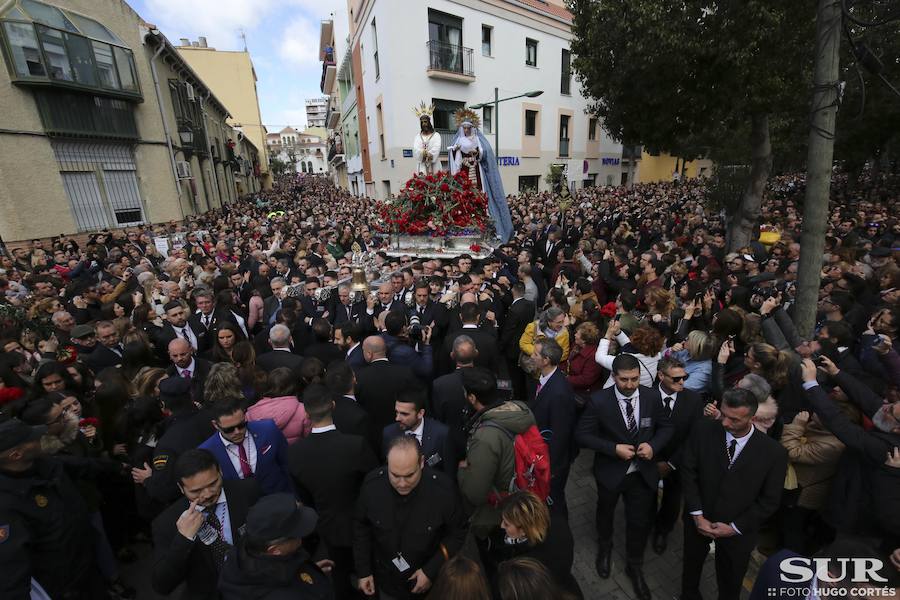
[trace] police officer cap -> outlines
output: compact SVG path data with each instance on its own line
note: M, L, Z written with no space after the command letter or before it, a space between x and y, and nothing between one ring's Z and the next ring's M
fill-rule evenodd
M158 385L160 393L160 400L165 402L167 398L179 398L190 394L191 388L189 380L183 377L171 376L160 381Z
M0 424L0 453L28 442L38 440L48 429L44 426L30 426L17 418L13 418Z
M297 504L293 495L285 493L281 493L262 497L249 511L246 518L246 527L245 531L248 538L261 542L269 542L282 538L299 539L307 536L315 530L318 517L316 512L311 508Z

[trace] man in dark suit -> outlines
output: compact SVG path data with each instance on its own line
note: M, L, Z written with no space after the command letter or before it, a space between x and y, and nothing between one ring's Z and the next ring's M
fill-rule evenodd
M524 298L526 285L522 282L516 282L511 287L512 302L507 312L506 317L500 331L498 343L498 350L506 361L514 393L514 398L525 399L526 385L525 373L519 368L518 363L520 352L519 341L527 325L535 320L535 306L533 302Z
M109 321L99 321L95 327L96 336L100 343L95 346L94 351L89 354L85 362L95 373L99 374L102 370L120 365L122 361L122 347L119 340L119 336L113 323Z
M683 363L672 357L666 357L659 361L657 372L659 384L651 389L674 428L672 439L656 456L657 467L663 482L663 490L656 515L652 545L655 553L662 554L667 548L667 536L672 530L681 510L682 488L679 466L684 445L695 423L703 418L703 401L698 393L685 389L687 375Z
M287 440L271 419L248 422L244 411L236 401L217 403L212 412L212 424L217 431L199 446L211 452L219 462L221 472L224 480L247 479L256 479L259 483L261 491L264 495L281 492L294 493L287 470Z
M306 346L303 351L305 357L314 357L319 359L326 366L333 362L343 360L345 355L338 346L331 341L332 337L332 327L328 320L323 318L315 318L312 323L312 331L314 342Z
M345 360L355 372L367 366L362 350L363 328L358 324L351 322L346 322L335 327L334 334L334 342L341 350L344 354Z
M551 225L547 231L547 235L539 240L535 247L537 261L543 266L542 270L545 278L551 286L556 283L550 280L553 272L558 262L557 253L563 247L562 240L562 233L556 225Z
M683 572L681 599L697 600L701 598L699 588L703 566L712 540L715 544L716 579L720 600L738 600L751 552L756 547L760 525L777 510L781 497L787 465L786 451L778 442L754 428L751 422L758 405L756 398L747 390L735 388L724 392L720 408L722 416L720 421L702 421L696 425L685 447L681 467L685 507Z
M468 335L474 342L478 351L475 361L475 365L487 369L496 374L499 370L499 355L496 332L491 328L484 328L477 326L481 317L480 307L474 301L460 306L460 316L463 328L447 336L446 340L437 360L439 364L439 371L443 374L451 372L453 368L453 364L450 359L450 353L456 336L460 334Z
M327 368L325 382L331 392L334 405L332 416L335 425L340 432L359 436L369 439L368 413L357 403L355 393L356 377L354 372L348 363L334 363Z
M295 373L299 372L300 366L303 361L303 357L291 351L292 338L290 330L286 325L278 323L272 326L268 334L271 351L257 355L256 363L263 371L270 372L277 368L285 367L290 369Z
M181 597L187 600L214 600L218 598L218 580L225 555L239 541L248 510L260 496L256 480L224 481L215 458L209 451L195 449L187 452L178 459L174 470L183 496L153 520L154 561L152 573L152 587L157 594L169 595L183 582L184 587Z
M167 320L158 332L156 342L157 351L163 353L173 339L185 339L196 353L208 350L212 344L212 335L208 335L206 330L198 325L196 329L193 324L188 322L186 310L179 301L170 301L164 307Z
M442 340L447 328L448 315L445 304L433 301L430 297L430 288L427 281L420 281L415 287L413 292L414 304L409 310L410 320L415 314L422 326L432 326L432 345L441 346L438 342Z
M427 397L427 391L419 386L412 386L399 394L395 403L396 422L385 427L382 436L382 457L386 456L390 442L396 437L404 435L414 436L419 443L426 465L432 468L443 471L447 467L448 453L447 443L448 429L443 423L425 416L425 405Z
M367 303L367 314L370 321L374 323L383 312L388 311L399 311L405 313L408 311L406 306L401 300L395 300L393 287L388 281L379 287L377 294L377 298L373 301Z
M336 427L332 417L334 406L333 395L329 389L320 384L313 384L304 391L303 402L312 424L311 435L298 441L288 449L289 471L301 501L315 509L319 515L317 531L328 548L328 557L335 563L332 575L337 600L359 597L351 585L350 577L353 570L352 537L352 522L356 498L365 475L378 466L378 461L364 437L341 432Z
M451 356L456 365L456 370L433 381L430 412L432 416L447 426L448 430L447 443L448 460L444 471L455 480L458 464L466 456L466 442L468 435L468 423L473 413L471 406L467 400L462 380L462 369L474 367L474 358L478 354L474 342L469 336L464 334L456 336Z
M193 349L187 340L180 338L175 338L168 344L168 354L172 363L166 368L167 375L181 377L189 380L191 384L191 396L194 402L199 404L204 402L205 381L209 374L213 364L201 358L195 357Z
M614 385L593 394L576 429L576 439L579 446L596 451L593 466L598 495L596 517L598 533L598 554L595 566L600 577L609 578L613 535L613 518L619 497L624 496L626 511L626 572L634 587L638 600L649 600L650 593L642 572L643 554L652 526L652 516L659 478L654 457L671 439L674 430L650 390L639 386L640 362L632 355L623 353L616 356L611 367Z
M369 440L374 450L380 452L383 428L395 421L395 401L400 392L416 381L413 371L407 366L394 364L388 361L386 354L387 350L384 339L379 336L370 336L363 341L364 356L369 365L357 374L357 387L356 398L369 417Z
M273 294L264 300L263 321L263 325L270 325L275 323L275 317L281 308L285 290L287 283L285 279L281 277L274 277L269 284Z
M338 286L337 300L329 310L331 323L336 327L344 323L350 322L360 324L368 323L366 311L367 305L364 300L353 302L354 295L349 285L342 284Z
M565 375L558 367L562 359L563 350L556 341L551 339L544 339L536 343L532 361L541 372L535 398L530 407L534 415L538 429L548 443L551 465L551 508L567 514L565 488L569 473L570 466L574 459L577 449L574 443L574 433L576 422L576 411L575 394Z
M192 295L197 311L188 317L188 322L193 330L202 332L204 336L211 336L213 331L220 320L234 320L229 315L222 310L218 310L215 306L213 293L209 290L204 288L196 289ZM209 346L212 346L212 338L209 337Z

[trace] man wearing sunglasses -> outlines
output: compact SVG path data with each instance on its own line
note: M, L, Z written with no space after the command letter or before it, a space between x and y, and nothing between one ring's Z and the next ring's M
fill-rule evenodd
M678 468L683 446L690 433L694 423L702 419L703 403L699 394L684 387L688 376L684 364L676 358L664 357L658 364L658 385L652 388L659 401L663 413L667 415L674 428L674 433L669 443L656 456L658 470L663 483L663 492L658 503L652 542L653 551L657 554L662 554L667 549L667 538L673 529L681 511L682 487L680 472Z
M233 399L216 405L213 411L212 424L216 432L199 447L208 451L216 457L225 480L256 479L263 495L282 492L294 493L287 467L287 441L273 420L267 419L248 422L244 409Z

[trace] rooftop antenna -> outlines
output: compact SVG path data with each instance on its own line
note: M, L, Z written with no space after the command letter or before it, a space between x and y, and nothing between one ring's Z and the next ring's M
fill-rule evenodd
M243 51L246 52L248 51L246 37L245 33L242 27L238 30L240 31L240 36L243 42Z

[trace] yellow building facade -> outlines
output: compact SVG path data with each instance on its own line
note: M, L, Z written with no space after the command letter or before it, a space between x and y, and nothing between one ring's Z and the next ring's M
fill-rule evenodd
M1 0L0 5L0 44L4 65L0 65L0 203L0 237L7 242L185 219L187 215L219 206L260 188L254 173L260 151L242 140L231 143L237 134L226 122L228 111L181 58L162 33L143 21L123 0Z
M699 177L708 177L712 175L713 163L710 159L700 159L693 161L688 161L685 166L684 160L666 153L651 154L644 150L641 157L636 178L636 183L651 183L673 180L673 174L677 169L687 180Z
M185 39L180 40L177 50L223 103L231 115L228 121L230 125L241 130L260 152L260 169L263 186L269 188L271 184L266 147L266 129L262 122L257 89L257 76L249 52L245 51L223 51L208 47L205 37L196 42L191 42Z

